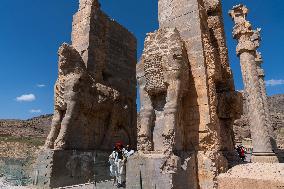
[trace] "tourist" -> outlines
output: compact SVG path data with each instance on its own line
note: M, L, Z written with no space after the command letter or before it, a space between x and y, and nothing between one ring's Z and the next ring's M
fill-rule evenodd
M115 145L114 151L112 153L109 157L110 167L111 176L114 177L115 177L115 182L117 186L117 188L124 187L125 187L126 181L126 166L125 168L126 162L126 157L127 159L125 152L127 152L123 147L123 146L122 142L117 142Z
M245 150L243 146L241 146L240 153L240 157L243 162L244 162L246 157L245 154Z
M130 145L126 145L126 146L123 150L125 155L127 158L134 154L134 150L131 150Z
M117 155L116 154L116 148L114 147L113 151L109 157L110 169L110 176L116 178L117 172L117 168L115 163L116 159L115 161Z
M244 162L246 157L245 152L245 150L243 146L242 145L238 145L236 149L241 160Z

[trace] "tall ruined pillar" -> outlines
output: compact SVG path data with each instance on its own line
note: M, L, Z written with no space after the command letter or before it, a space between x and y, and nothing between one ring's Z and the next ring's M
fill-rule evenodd
M212 189L217 187L216 176L228 169L228 160L224 155L224 151L232 151L234 145L231 122L234 118L236 94L235 93L232 74L229 66L219 0L212 8L204 9L206 2L209 8L212 2L200 0L158 0L159 12L159 29L153 33L149 33L146 38L141 63L137 65L137 76L140 92L141 107L140 118L140 125L138 125L138 153L128 160L127 171L127 188L138 188L140 183L144 188L185 189Z
M238 112L237 107L238 96L235 91L234 87L233 78L228 60L228 54L225 41L221 4L220 0L159 0L159 20L160 28L175 27L180 33L181 37L184 41L189 61L190 75L188 90L188 95L183 102L184 109L183 113L186 150L197 150L197 170L198 183L200 188L212 188L216 186L215 178L221 172L225 171L227 167L226 163L229 158L225 159L223 155L229 151L233 152L234 144L232 125L234 118ZM206 165L212 164L210 168Z
M113 183L109 174L108 158L117 140L136 148L136 113L136 63L137 59L136 50L137 46L135 36L120 24L111 19L101 10L98 0L80 0L79 9L73 18L72 31L72 45L63 44L58 51L59 58L58 65L58 78L55 85L54 96L54 114L49 135L46 140L45 147L39 155L37 164L35 168L36 178L38 188L54 188L71 185L85 183L89 181L94 181L97 183L108 181L112 185Z
M265 87L263 77L263 71L260 66L259 53L255 50L259 47L260 39L260 35L259 30L253 30L251 24L245 19L248 13L248 9L243 5L237 5L230 11L230 15L233 19L235 23L233 34L234 38L238 40L237 54L240 58L241 67L247 100L248 112L250 122L251 132L253 143L253 153L252 162L277 162L277 157L273 151L272 142L273 139L271 135L271 124L267 105L267 101Z
M241 95L235 91L235 89L232 71L230 67L228 53L228 49L226 45L226 38L225 34L223 16L221 0L204 0L204 6L206 10L207 16L207 20L210 36L211 42L216 52L215 61L216 66L219 70L219 77L216 81L216 90L218 98L218 115L220 122L221 149L223 153L228 159L230 163L235 161L234 152L235 141L234 140L233 124L236 119L239 119L242 112L241 107Z

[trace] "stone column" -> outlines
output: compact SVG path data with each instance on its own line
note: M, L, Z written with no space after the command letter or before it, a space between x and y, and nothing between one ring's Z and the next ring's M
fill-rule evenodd
M265 78L265 73L263 67L262 69L262 65L263 61L262 56L260 52L256 51L256 56L255 60L257 68L259 83L260 88L262 95L265 111L266 114L267 112L269 116L269 110L267 101L266 90L264 76ZM271 120L266 120L269 121ZM270 128L272 128L271 126Z
M261 73L263 72L257 60L257 55L259 55L256 50L259 46L260 39L259 30L253 30L250 22L246 20L248 9L243 5L237 5L230 11L230 15L233 19L235 23L233 34L234 38L238 40L237 54L240 58L240 62L245 89L245 93L247 97L248 107L248 113L250 124L251 133L253 142L253 153L252 162L277 162L278 160L273 150L271 140L271 125L269 119L269 114L267 106L267 100L264 83L263 77Z

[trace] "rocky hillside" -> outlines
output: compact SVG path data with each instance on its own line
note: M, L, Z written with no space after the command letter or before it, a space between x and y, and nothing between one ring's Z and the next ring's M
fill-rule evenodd
M270 110L271 117L272 123L274 130L274 134L276 135L277 139L277 143L279 148L284 149L284 95L276 95L268 98L268 102ZM247 115L243 115L242 118L236 121L234 127L235 136L237 141L242 141L243 138L249 138L251 137L249 127L248 119Z
M278 113L284 113L284 94L280 94L282 95L277 95L269 97L268 102L269 102L270 110L270 111Z
M45 138L47 135L50 129L51 119L52 121L52 116L53 115L49 114L48 115L44 115L30 119L26 120L0 120L0 136L4 136L23 137L30 137Z
M27 185L32 182L33 168L33 164L37 156L37 153L42 145L43 145L46 137L50 129L51 119L52 121L52 115L45 115L26 120L0 120L0 185L1 189L1 179L10 184L15 185Z

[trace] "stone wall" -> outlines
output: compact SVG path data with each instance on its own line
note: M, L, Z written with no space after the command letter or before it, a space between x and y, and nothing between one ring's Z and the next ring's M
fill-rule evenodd
M37 160L38 161L35 167L35 172L33 180L34 184L39 188L54 188L62 186L70 186L78 184L83 184L92 181L92 182L101 183L107 181L111 182L112 178L110 177L108 161L109 152L93 151L86 151L82 152L78 151L60 151L46 150L43 152L41 152Z
M118 91L121 94L120 103L125 109L116 110L114 117L117 119L122 119L129 118L126 120L117 120L123 127L127 132L130 137L130 141L133 146L136 146L136 84L136 60L137 62L136 48L137 44L135 36L118 23L107 16L100 8L99 3L93 0L81 0L79 10L73 17L72 44L76 50L80 53L89 73L93 76L96 81L114 89Z
M99 3L95 0L81 0L79 10L75 15L73 20L72 41L72 45L64 44L59 48L59 75L55 87L55 108L51 131L46 144L50 148L81 149L96 149L111 150L115 140L121 140L135 147L136 145L136 72L136 39L132 34L116 22L112 20L101 11ZM81 139L81 145L77 142ZM75 125L83 125L79 127ZM118 134L122 136L114 136ZM60 131L57 130L61 127Z
M136 50L136 39L132 33L131 33L117 22L111 19L95 5L88 5L81 5L79 11L75 14L73 19L72 40L72 44L76 50L80 53L86 65L88 71L93 75L97 82L104 83L121 92L132 100L135 98L136 90L136 72L135 68L137 59Z
M233 79L228 60L228 54L225 39L220 1L184 0L159 0L159 19L160 29L147 35L141 65L137 66L137 76L140 88L141 108L141 117L138 135L138 144L149 146L147 142L151 141L144 138L153 138L153 148L139 148L141 157L148 155L148 151L152 154L158 154L166 156L158 159L149 155L148 162L155 162L164 161L164 165L160 167L162 173L162 177L166 177L172 181L168 188L177 188L174 177L182 172L178 162L182 162L181 152L194 154L196 166L196 172L192 171L185 173L186 177L196 174L195 182L199 186L191 186L202 188L216 188L217 183L216 178L218 174L227 170L229 162L234 160L234 141L232 123L240 114L241 97L234 89ZM171 30L176 29L184 46L183 54L178 52L179 56L170 51L169 56L175 57L173 59L164 59L163 51L168 49L175 40L166 38L167 34L161 35L162 31ZM180 62L185 61L187 65L183 70L187 74L186 78L177 68L167 72L167 67L172 68L167 64L169 60L174 63L177 56ZM149 78L159 86L155 86L155 92L147 90L149 81L148 75L148 58L156 65L151 67L157 77ZM166 144L169 148L155 149L155 144L162 146ZM148 175L149 169L143 169L144 175ZM165 131L159 133L160 141L156 136L159 130ZM154 58L162 55L161 59ZM155 40L158 35L160 40ZM175 89L170 85L176 85ZM186 187L185 183L182 187Z
M136 112L136 39L133 34L116 22L108 17L100 8L100 3L96 0L80 0L79 11L73 16L72 45L64 43L59 49L58 53L59 57L58 64L58 78L55 85L54 94L54 113L50 132L47 138L44 149L40 155L35 169L38 187L57 187L84 183L90 181L101 181L110 180L107 165L108 156L116 142L120 141L135 148L137 143Z

